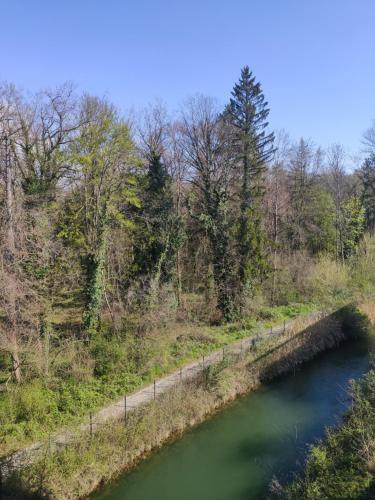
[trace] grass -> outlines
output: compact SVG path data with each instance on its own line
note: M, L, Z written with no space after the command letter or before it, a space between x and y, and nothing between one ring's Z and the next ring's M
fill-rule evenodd
M325 439L318 444L312 447L306 463L304 474L279 492L280 497L290 500L298 500L302 498L309 500L351 499L375 498L375 370L372 370L359 381L352 384L353 403L345 418L344 422L339 428L328 430Z
M116 337L103 335L93 341L88 353L86 347L79 343L59 357L55 365L55 372L48 377L35 376L32 381L19 387L12 385L7 391L0 394L0 455L5 455L30 443L44 438L61 427L75 425L90 411L94 411L124 394L133 392L153 380L173 371L179 367L243 338L250 336L258 331L302 314L306 314L316 307L312 304L294 304L294 305L260 309L257 318L243 320L237 323L219 326L176 325L152 332L142 339L126 331Z
M239 395L257 387L265 377L275 376L312 357L322 350L335 344L338 338L342 338L339 317L333 315L316 323L312 318L298 318L293 328L281 337L265 337L256 350L245 354L241 359L225 360L221 363L207 369L201 379L181 385L154 401L130 414L127 427L121 422L111 422L99 428L91 438L85 433L78 433L73 441L61 451L53 450L47 446L39 459L23 469L10 480L8 486L15 496L21 489L37 496L58 499L72 499L87 495L99 485L108 481L124 470L131 467L155 448L162 446L165 442L179 435L186 429L201 422L211 413Z

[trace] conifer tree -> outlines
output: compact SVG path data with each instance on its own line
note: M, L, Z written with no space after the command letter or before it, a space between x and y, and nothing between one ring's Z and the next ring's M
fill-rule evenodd
M148 155L148 161L147 172L142 183L141 207L136 216L136 246L134 264L136 274L145 277L150 294L150 301L154 302L156 294L161 283L170 281L174 265L174 258L178 242L179 231L177 218L174 214L173 205L172 180L162 159L161 154L152 150Z
M263 177L266 167L266 163L274 152L273 145L274 133L267 133L269 109L260 84L250 71L247 65L242 70L239 82L234 86L229 104L226 108L223 117L232 127L232 142L240 172L241 185L239 190L240 208L240 215L237 234L239 258L239 279L242 287L251 285L250 281L263 272L266 267L264 257L262 253L262 233L259 212L259 206L264 190L264 181Z
M362 182L362 202L365 212L365 226L368 231L374 236L375 230L375 154L370 157L366 159L364 163L360 173Z

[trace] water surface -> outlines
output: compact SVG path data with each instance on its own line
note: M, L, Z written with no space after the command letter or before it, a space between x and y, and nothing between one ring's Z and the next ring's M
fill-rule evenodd
M94 496L98 500L258 500L265 497L271 480L274 476L283 481L289 480L303 463L308 444L321 437L326 426L336 424L349 403L347 388L350 379L356 379L369 369L369 352L372 348L373 340L363 339L348 342L337 349L323 354L294 374L288 375L235 402L220 413L185 435L178 441L162 449L131 472L125 475Z

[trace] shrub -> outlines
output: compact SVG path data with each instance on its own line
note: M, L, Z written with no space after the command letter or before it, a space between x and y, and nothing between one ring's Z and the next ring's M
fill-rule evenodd
M303 498L307 500L317 500L367 498L373 498L370 490L375 480L373 467L375 454L375 370L371 371L352 386L353 404L346 417L342 426L335 430L328 431L325 440L312 448L307 460L304 474L292 484L286 487L280 496L290 500L295 500Z
M328 256L322 256L316 264L309 279L309 283L311 290L311 294L314 302L329 305L346 302L350 297L350 277L348 269L345 265L338 263Z
M95 359L94 372L95 376L100 377L114 372L123 364L123 360L126 359L126 351L123 344L116 340L108 340L102 336L97 336L93 342L91 352Z

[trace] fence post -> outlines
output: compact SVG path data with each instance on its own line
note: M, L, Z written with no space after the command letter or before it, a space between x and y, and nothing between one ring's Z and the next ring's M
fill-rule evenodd
M270 334L272 335L273 331L273 327L271 326Z
M204 370L205 364L205 357L203 354L202 359L202 364Z
M90 438L92 438L93 432L93 415L91 411L90 413Z
M127 397L125 394L124 399L124 423L126 427L127 424Z
M2 461L0 464L0 500L3 500L3 480L2 465Z
M154 380L153 384L154 396L154 401L156 398L156 381Z
M223 362L225 358L225 348L223 347L222 351L223 357Z
M283 333L285 333L286 323L286 322L284 319L283 326Z

